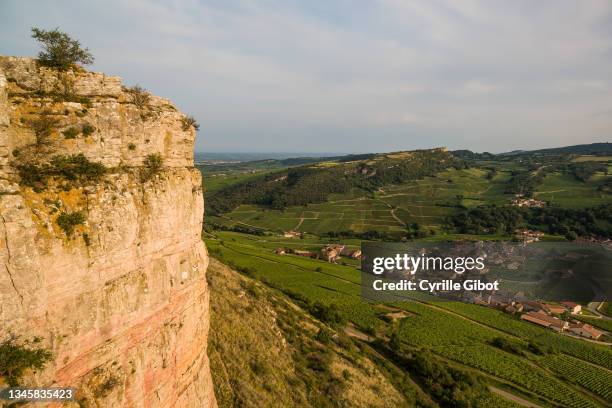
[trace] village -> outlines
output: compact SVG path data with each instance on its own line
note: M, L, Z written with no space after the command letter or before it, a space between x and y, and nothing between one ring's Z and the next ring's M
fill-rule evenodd
M518 293L514 298L502 296L495 294L485 296L479 295L468 299L472 303L497 309L512 315L520 315L521 320L558 332L593 340L598 340L607 333L577 319L571 316L578 316L583 314L582 305L569 301L559 302L558 304L541 302L540 301L516 300L522 296Z
M512 200L511 204L514 206L520 207L535 208L542 208L546 206L546 202L545 201L539 200L532 198L526 198L519 194L517 194L515 199Z
M361 249L354 249L342 244L328 244L319 251L313 251L280 247L275 250L275 254L280 255L292 254L295 255L315 259L321 259L331 263L337 263L341 257L357 260L361 258Z
M531 300L527 300L521 292L514 295L503 295L496 293L486 295L469 292L463 294L462 300L471 303L500 310L511 315L519 316L521 320L561 333L586 339L598 341L608 333L578 319L574 318L583 314L582 305L568 301L556 303L549 303ZM322 260L332 263L339 263L342 257L358 261L363 257L360 249L350 247L341 243L333 243L326 245L318 251L283 247L275 248L274 253L278 255L286 255L290 254L303 257ZM527 242L536 242L545 234L541 232L524 229L515 230L516 236ZM302 233L294 231L287 231L282 235L286 238L302 238Z

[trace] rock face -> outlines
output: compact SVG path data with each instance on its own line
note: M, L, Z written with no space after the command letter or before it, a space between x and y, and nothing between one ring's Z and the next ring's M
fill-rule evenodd
M166 99L126 91L117 77L79 71L63 73L39 67L33 59L0 56L0 342L17 335L19 341L38 339L37 346L51 350L54 358L41 370L27 372L20 383L35 386L70 386L76 388L79 407L203 407L216 406L207 354L209 315L209 295L205 274L209 259L201 239L203 208L201 176L193 166L194 129ZM26 162L43 168L56 157L63 157L82 153L90 163L101 163L108 169L102 177L83 178L61 173L24 183L29 168L20 167ZM58 216L78 213L83 216L69 228L61 228ZM161 169L143 167L145 158L153 153L164 159Z

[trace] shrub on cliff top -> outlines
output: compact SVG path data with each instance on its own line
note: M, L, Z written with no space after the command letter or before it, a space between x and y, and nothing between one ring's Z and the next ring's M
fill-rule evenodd
M66 70L78 63L89 65L93 63L94 58L87 48L83 48L78 40L73 39L67 34L56 28L52 30L45 30L34 27L32 29L32 38L36 39L41 45L43 49L38 55L38 60L41 65L55 68L61 70Z
M20 378L26 369L41 369L51 358L51 353L47 350L40 348L32 349L16 344L15 339L9 339L0 344L0 377L3 377L9 386L17 386Z
M189 130L192 126L193 126L196 131L199 130L200 125L194 117L190 115L188 115L181 119L182 125L182 130L185 131Z
M130 88L127 88L127 91L130 96L131 102L140 109L143 109L149 102L150 98L150 94L143 88L138 85L136 85Z
M70 213L62 212L56 220L57 225L65 232L68 237L70 237L73 235L74 229L77 225L82 225L86 219L84 215L80 212L76 212Z

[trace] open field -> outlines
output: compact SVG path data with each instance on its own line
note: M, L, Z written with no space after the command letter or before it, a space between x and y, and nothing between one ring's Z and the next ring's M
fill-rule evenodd
M612 351L606 347L560 335L519 320L501 312L475 305L449 302L421 301L397 302L384 306L393 310L404 310L409 314L399 322L401 340L408 348L426 349L451 363L475 371L495 384L504 384L518 395L542 405L558 405L570 407L595 407L610 404L609 389L606 385L612 365ZM393 327L383 318L380 305L364 301L360 295L360 272L353 267L331 264L322 261L289 255L281 256L275 255L272 248L279 244L274 237L263 237L227 232L218 232L207 241L211 254L261 280L288 293L314 301L337 305L341 314L363 331L378 337L388 336ZM520 356L492 346L490 341L500 336L516 344L522 350ZM526 346L529 341L553 345L556 351L543 357L531 353ZM568 365L572 360L581 371L570 382L567 378ZM317 241L311 237L303 244L316 245Z

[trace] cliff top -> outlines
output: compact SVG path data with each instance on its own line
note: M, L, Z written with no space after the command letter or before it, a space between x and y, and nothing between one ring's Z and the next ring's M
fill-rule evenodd
M83 153L87 159L98 162L106 166L141 166L148 156L154 154L161 156L165 167L191 167L193 163L193 148L195 137L194 121L176 109L169 100L152 95L138 87L126 88L119 77L92 72L79 68L63 71L41 66L33 58L0 56L0 162L3 172L10 172L9 164L20 156L19 161L25 158L24 152L33 153L31 147L40 144L41 135L45 138L47 156Z

